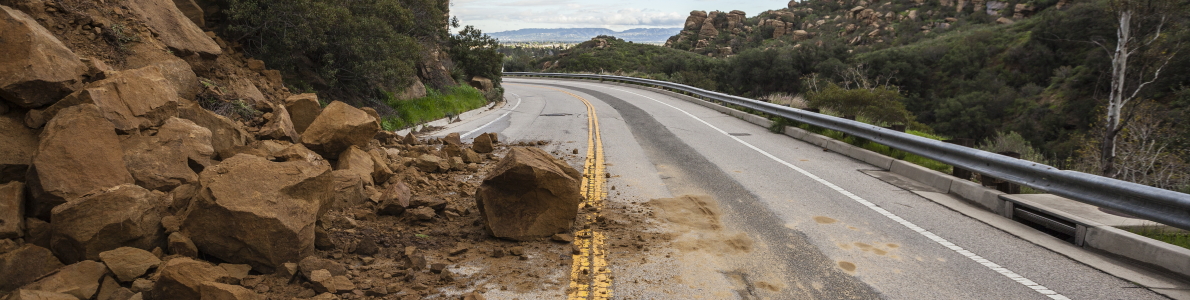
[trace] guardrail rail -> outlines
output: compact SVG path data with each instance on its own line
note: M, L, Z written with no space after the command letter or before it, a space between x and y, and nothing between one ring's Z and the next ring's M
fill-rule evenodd
M670 82L622 76L587 74L514 72L504 72L505 75L520 76L607 80L653 86L687 93L707 99L735 105L772 115L786 118L799 122L841 132L951 165L1092 205L1114 209L1149 220L1190 231L1190 195L1115 179L1068 170L1062 170L1046 165L922 137L856 121L721 93Z

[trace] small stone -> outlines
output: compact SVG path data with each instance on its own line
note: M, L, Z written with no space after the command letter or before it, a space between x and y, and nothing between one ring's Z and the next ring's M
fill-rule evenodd
M427 263L426 259L425 259L424 255L420 254L416 254L408 256L409 267L415 270L420 270L424 269Z
M276 271L284 278L291 279L298 274L299 270L297 263L285 263Z
M252 268L250 265L244 264L231 264L224 263L218 265L226 270L231 277L238 279L243 279L247 277L249 272Z
M191 240L180 232L172 232L168 238L168 246L171 253L178 255L195 258L198 257L198 251L192 240Z
M349 292L355 290L355 286L349 278L345 276L334 276L333 278L335 287L339 293Z
M465 300L486 300L486 299L481 293L477 292L470 292L472 293L465 294L462 299Z
M320 293L337 292L336 282L330 272L324 269L312 271L308 278L315 292Z
M515 246L517 247L513 247L509 250L510 254L514 255L515 256L523 256L524 254L524 248L520 246Z
M578 149L573 149L572 152L572 154L577 154L579 153Z
M559 234L554 234L550 239L556 242L570 243L574 241L574 237L570 234L566 233L557 233Z
M445 269L447 265L442 263L434 263L436 264L431 264L430 271L437 274L442 273Z
M414 218L420 221L425 221L432 220L436 215L435 210L429 207L422 206L408 211Z
M347 275L347 269L341 264L331 260L318 258L310 255L297 264L299 269L303 276L309 279L312 274L312 272L316 270L327 270L332 276L341 275Z
M319 250L332 250L336 248L336 246L331 239L329 234L324 228L318 227L315 231L315 248Z
M501 258L505 256L506 255L504 250L502 249L493 249L491 253L491 257L496 258Z
M162 262L152 253L142 249L127 247L121 247L116 249L102 252L99 255L104 263L116 276L120 281L127 282L132 281L143 274L151 268L155 267Z
M242 279L241 280L241 285L248 287L256 286L256 285L261 283L264 279L263 277L255 275L248 275L248 276ZM229 273L231 272L229 269Z
M385 286L376 286L366 291L365 295L373 297L379 297L383 296L388 295L389 292Z
M253 287L253 291L263 294L268 292L272 289L267 285L265 284L258 284Z
M370 256L375 254L380 250L372 237L363 237L357 245L354 253L361 255L365 255Z
M447 253L451 256L456 256L464 253L468 251L470 249L466 247L459 247Z
M137 293L147 292L151 290L156 283L154 281L142 278L137 278L139 279L134 280L130 288L132 292Z

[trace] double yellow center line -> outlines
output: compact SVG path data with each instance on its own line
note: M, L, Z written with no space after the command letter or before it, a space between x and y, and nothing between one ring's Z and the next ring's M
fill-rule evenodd
M572 258L571 279L568 299L600 300L610 299L612 295L610 270L606 258L606 234L597 230L595 223L604 206L604 200L607 196L605 163L598 119L595 108L587 99L561 89L543 87L565 93L582 101L586 107L588 115L588 145L580 193L585 197L579 208L589 211L577 220L574 244L578 251Z

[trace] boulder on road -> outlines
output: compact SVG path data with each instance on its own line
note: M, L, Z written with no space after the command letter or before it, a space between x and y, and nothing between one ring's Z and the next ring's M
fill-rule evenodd
M42 247L30 244L27 244L22 247L0 255L0 294L10 291L34 281L41 277L54 271L64 266L53 254L50 250Z
M518 147L510 150L509 154L494 167L478 189L475 196L478 208L485 222L486 229L496 237L517 240L525 240L550 236L556 233L568 231L577 215L578 205L581 201L579 181L582 177L581 173L540 149L529 147Z
M314 226L326 188L325 183L314 179L330 171L326 165L301 161L273 162L261 157L241 154L230 158L215 166L206 169L200 175L201 190L191 202L180 231L192 240L200 251L230 263L246 263L262 273L270 273L282 263L296 261L314 252Z
M363 147L373 138L380 129L377 120L366 112L339 101L335 101L325 108L303 133L302 142L310 149L329 159L334 159L349 147L353 145Z
M323 110L318 100L317 95L313 93L306 93L288 97L285 101L285 106L289 114L295 130L300 134L304 132Z
M462 144L461 138L459 133L455 132L454 132L447 134L443 140L446 144L457 146L461 146Z
M104 263L116 276L121 282L130 282L144 274L150 269L156 267L162 261L150 252L142 249L127 247L122 247L116 249L103 252L99 255Z
M24 189L25 185L22 182L14 181L8 183L0 184L0 239L13 239L18 238L24 235L24 204L25 196Z
M495 135L491 133L484 133L474 139L473 142L472 148L475 152L480 153L491 153L494 149L494 140L491 135Z
M149 189L167 191L187 183L198 182L198 172L213 164L214 150L211 144L211 131L191 121L174 117L165 122L154 136L135 135L126 139L121 142L127 167L139 185Z
M148 293L149 299L163 299L196 300L202 299L201 286L207 282L213 282L229 276L223 268L204 262L194 260L190 258L172 258L161 265L159 273L159 278Z
M11 113L9 114L0 114L0 183L15 181L26 181L25 176L38 145L38 134L24 125L19 113Z
M50 223L52 230L50 244L53 251L63 262L70 263L85 260L101 260L100 253L122 247L133 247L143 249L152 249L161 244L164 237L164 231L160 224L161 217L167 206L162 192L148 190L132 184L127 184L94 193L54 208Z
M47 291L72 295L80 299L89 299L97 293L100 284L100 280L106 275L108 270L104 264L90 260L86 260L60 268L55 272L42 278L21 288L25 289Z
M74 199L96 190L134 183L133 177L127 170L117 135L111 122L103 118L98 108L91 104L82 104L65 109L49 122L42 133L37 153L34 155L28 183L32 198L29 202L27 212L35 217L48 218L52 208L65 202L70 199Z
M4 53L4 59L0 63L0 90L0 98L21 107L34 108L51 104L77 89L82 81L82 76L87 70L87 66L53 34L24 12L5 6L0 6L0 42L0 53Z

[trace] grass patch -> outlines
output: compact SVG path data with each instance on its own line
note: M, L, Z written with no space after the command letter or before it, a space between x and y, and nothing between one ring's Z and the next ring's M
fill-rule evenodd
M448 88L444 93L431 88L427 88L427 96L421 98L408 100L397 100L390 94L386 94L386 103L396 111L398 115L383 118L382 123L383 130L392 131L408 128L420 124L450 116L454 116L466 111L484 106L488 103L482 92L472 87L464 85L456 85Z
M1129 228L1125 228L1130 232L1170 244L1181 247L1190 249L1190 233L1177 230L1173 230L1157 227L1159 226L1141 226L1143 227Z

